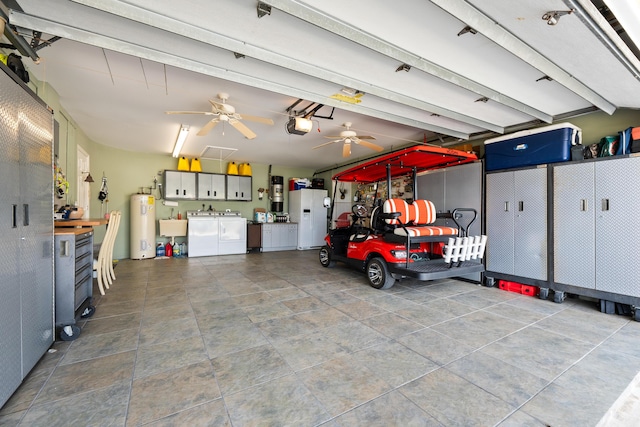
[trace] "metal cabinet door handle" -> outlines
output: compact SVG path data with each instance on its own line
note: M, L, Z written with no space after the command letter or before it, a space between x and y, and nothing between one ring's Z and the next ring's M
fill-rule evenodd
M580 204L580 210L586 212L588 209L588 203L586 199L581 199Z
M60 256L63 257L68 257L69 255L69 247L70 249L69 242L70 244L69 240L62 240L60 243Z
M524 209L524 202L522 201L517 202L519 203L518 209L521 213Z
M505 201L504 206L504 210L505 212L509 212L510 208L509 205L509 201Z
M610 208L609 199L602 199L602 211L609 211Z

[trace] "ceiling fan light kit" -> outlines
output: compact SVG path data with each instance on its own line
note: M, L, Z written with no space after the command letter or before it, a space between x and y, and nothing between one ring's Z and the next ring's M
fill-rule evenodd
M206 136L218 123L223 122L228 123L244 136L248 139L254 139L257 135L240 121L245 120L270 125L274 124L273 120L267 118L248 115L237 113L234 107L226 103L229 97L228 93L218 93L217 96L221 103L209 99L212 109L211 111L167 111L166 114L197 114L213 116L215 117L204 125L197 134L199 136Z
M366 140L375 140L376 138L372 136L359 135L354 131L350 130L352 123L347 122L342 125L347 129L340 132L340 135L332 136L326 136L325 138L335 139L333 140L313 147L313 149L321 148L321 147L329 145L336 142L343 142L343 157L349 157L351 154L351 145L352 143L366 147L379 152L383 150L383 147Z

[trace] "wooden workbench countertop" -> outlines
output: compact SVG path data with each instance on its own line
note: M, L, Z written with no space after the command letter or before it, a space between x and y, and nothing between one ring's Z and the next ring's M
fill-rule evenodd
M108 219L102 218L90 218L88 219L82 219L60 220L55 220L54 225L56 228L61 227L91 227L103 225L108 225Z
M63 227L55 227L54 230L54 235L79 235L93 231L93 227L83 227L79 228Z

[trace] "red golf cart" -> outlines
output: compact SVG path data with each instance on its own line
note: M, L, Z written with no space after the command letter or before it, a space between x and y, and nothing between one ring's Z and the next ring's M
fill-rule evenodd
M416 176L421 172L472 162L478 159L475 154L441 147L415 146L387 154L339 173L332 178L338 182L357 183L373 189L373 200L359 201L352 206L352 220L345 224L344 218L325 236L326 245L321 248L319 254L320 263L325 267L331 267L339 260L366 273L370 285L377 289L387 289L393 286L396 280L407 277L425 281L470 274L484 271L482 260L486 243L486 236L468 236L469 226L477 219L477 212L473 209L462 207L446 213L436 213L436 209L431 201L419 199L388 198L384 191L377 191L379 186L391 190L393 181L403 177L411 177L413 196L418 194ZM438 218L449 218L455 223L455 227L434 225ZM335 190L330 214L332 219L336 199ZM386 187L380 184L386 181Z

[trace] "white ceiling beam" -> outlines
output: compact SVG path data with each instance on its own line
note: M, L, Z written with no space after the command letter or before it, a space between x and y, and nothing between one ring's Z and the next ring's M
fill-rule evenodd
M429 0L444 10L467 24L491 40L559 83L608 114L612 114L616 110L616 106L577 80L571 75L523 42L464 0Z
M400 93L389 90L358 79L352 76L348 76L322 67L318 64L313 64L256 46L241 40L237 40L222 34L207 30L127 3L120 0L72 0L73 2L137 22L149 25L188 38L203 42L275 65L323 80L332 82L338 86L344 86L361 89L367 93L391 101L478 127L498 133L504 133L504 128L497 124L461 113ZM521 107L528 110L524 113L551 123L552 117L531 108ZM459 85L458 75L449 82ZM498 100L498 96L493 92L492 99Z
M385 111L350 104L328 98L323 94L314 93L273 81L269 81L215 66L188 58L181 57L161 50L153 49L73 26L64 23L56 22L15 11L11 11L10 20L12 24L35 30L57 35L64 38L123 53L184 69L261 89L283 94L381 119L462 139L469 139L469 134L430 123L412 119Z
M633 74L636 79L640 79L640 61L633 53L590 0L563 0L568 7L576 10L576 14L579 18L592 32L629 71ZM640 4L636 0L631 2L619 0L614 1L608 0L604 0L606 4L627 33L633 39L634 34L640 38L640 29L638 29L638 19L640 16Z
M307 5L289 0L264 0L262 1L284 12L306 21L358 44L395 59L400 63L407 64L412 67L490 99L494 101L548 123L552 122L553 116L530 106L457 73L453 72L425 59L414 53L406 50L356 28L348 23L329 16Z

